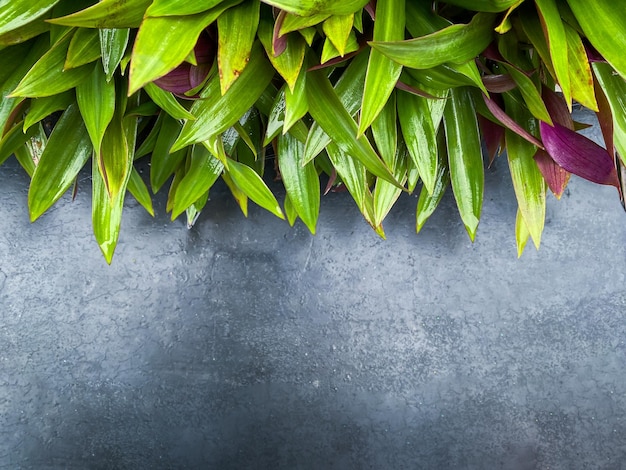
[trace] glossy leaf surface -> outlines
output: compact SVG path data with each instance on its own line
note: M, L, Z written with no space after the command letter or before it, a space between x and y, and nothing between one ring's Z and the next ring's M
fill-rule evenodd
M88 132L83 122L77 105L73 104L67 108L54 129L33 175L28 194L28 199L30 218L32 222L38 218L64 194L71 185L79 172L93 152Z
M444 112L444 121L448 151L449 170L454 194L461 217L471 240L474 240L481 214L484 189L484 173L480 138L473 103L466 89L461 88L450 90L450 97Z

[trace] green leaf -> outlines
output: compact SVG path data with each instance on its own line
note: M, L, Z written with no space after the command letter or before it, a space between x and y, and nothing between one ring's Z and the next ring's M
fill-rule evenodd
M25 132L28 129L34 124L40 121L46 117L57 111L64 110L71 104L75 102L75 95L73 91L70 90L63 93L55 95L49 97L35 98L31 100L30 107L24 121L23 128Z
M395 86L402 70L402 66L376 49L371 49L365 81L358 131L358 135L363 134L383 108ZM376 4L376 18L373 35L374 41L400 41L404 40L405 20L405 0L379 0Z
M277 157L281 177L290 200L298 215L309 229L311 233L315 234L320 205L320 184L318 175L313 162L303 165L304 149L304 144L300 142L290 134L279 136Z
M439 171L437 148L436 129L433 122L429 106L429 99L404 92L399 92L398 107L398 115L403 136L410 156L428 192L433 193ZM445 100L438 100L443 102L445 107Z
M207 193L222 173L223 173L224 167L222 163L208 152L202 145L195 145L192 150L190 167L177 187L172 208L172 221L199 199L203 194Z
M71 185L80 170L85 164L93 151L88 132L84 124L77 105L71 104L63 114L54 129L33 175L29 190L28 199L30 220L34 221L59 199Z
M248 215L248 198L246 194L235 184L231 178L228 173L223 173L222 178L226 184L245 217L249 216Z
M396 62L407 67L418 69L428 69L449 62L459 64L467 62L473 59L488 46L493 39L493 28L495 21L495 15L490 13L477 13L469 24L455 24L428 35L404 41L386 42L379 42L375 41L368 43L374 48Z
M215 76L207 84L201 95L202 99L195 101L190 111L196 117L195 121L186 121L181 134L174 145L172 151L178 150L188 145L207 140L223 132L234 124L255 102L269 84L274 74L274 70L261 51L258 41L253 47L250 61L240 76L222 97L219 93L219 77Z
M367 174L366 168L360 161L353 158L341 150L339 146L332 142L327 145L328 155L333 166L336 170L342 181L353 198L362 214L369 223L374 227L373 216L373 198L368 185Z
M0 35L0 47L4 47L23 43L50 30L50 25L41 18L40 19L32 21L22 26Z
M224 0L204 0L200 2L187 0L154 0L152 4L148 9L146 13L146 17L173 16L185 16L203 12L216 6Z
M52 8L60 0L3 0L0 4L0 35L7 33L21 27L42 16Z
M366 5L368 0L343 0L339 2L335 0L263 0L265 3L299 16L324 15L344 15L353 13Z
M624 44L621 39L626 29L626 16L619 9L618 4L613 0L596 0L592 1L580 0L566 0L588 39L592 44L622 77L626 79L626 56L624 52Z
M117 98L117 112L108 129L103 142L103 151L106 147L107 139L111 138L118 142L113 145L119 149L116 157L120 160L126 160L124 167L125 174L118 191L112 193L110 189L111 181L106 182L96 164L92 165L92 223L96 240L106 260L110 264L118 241L122 216L123 205L126 191L134 169L132 165L137 134L138 117L134 116L123 117L127 102L126 94L118 91ZM133 106L139 106L139 95L133 95L127 101ZM125 87L119 86L117 90L121 90ZM104 175L112 175L111 171ZM121 169L121 162L117 162Z
M217 18L218 36L218 58L221 92L222 96L239 76L249 61L252 47L256 34L260 13L260 0L249 0L227 10ZM233 38L238 39L233 42Z
M195 116L189 112L186 108L183 107L173 94L159 87L152 83L148 83L144 85L144 89L150 97L159 107L165 111L172 117L176 119L180 119L195 120Z
M115 200L119 192L123 192L127 183L132 167L132 158L129 146L123 126L121 114L124 111L118 109L105 131L102 140L100 153L96 154L98 166L102 175L106 188L109 193L112 200ZM116 107L120 106L119 99Z
M151 162L150 179L153 192L157 193L170 176L173 175L176 170L180 165L186 154L184 150L178 151L172 151L172 146L180 133L182 126L180 122L166 114L162 116L159 133L151 157Z
M22 127L18 124L11 128L0 140L0 166L8 158L19 148L25 145L27 141L36 135L38 131L38 128L32 127L25 132L22 131Z
M279 30L279 38L290 32L302 30L312 27L326 20L331 14L316 14L304 16L296 15L291 13L287 13L284 18Z
M293 91L288 88L284 90L285 98L285 104L283 134L286 134L294 125L298 121L308 112L308 101L306 91L306 71L303 66L297 79Z
M36 97L49 96L63 92L76 86L89 76L92 70L90 66L83 66L68 70L64 70L64 66L67 52L72 35L67 34L39 59L17 86L10 96L15 97Z
M285 194L284 205L284 211L288 222L291 227L293 227L298 216L296 211L288 195L289 194Z
M434 212L441 200L450 182L450 175L447 163L447 157L446 153L445 142L442 142L439 148L439 158L440 162L433 190L429 192L425 186L421 189L416 210L416 232L419 233L426 222Z
M276 199L265 183L257 173L251 168L243 164L233 160L229 160L227 171L234 184L248 197L257 204L282 219L285 219L281 209Z
M520 211L536 247L539 246L544 225L546 206L546 184L533 157L537 148L513 131L506 129L505 134L508 161L512 180ZM504 99L507 113L530 133L537 125L535 120L525 108L521 106L506 93Z
M49 20L51 23L60 25L80 27L105 29L112 28L137 28L141 23L147 8L152 2L152 0L103 0L98 3L85 9L66 16Z
M114 82L107 82L106 76L100 63L96 63L91 74L91 75L76 87L76 97L81 114L90 136L95 153L99 156L102 140L105 132L115 113L116 99L115 86Z
M92 165L92 222L95 238L104 256L107 263L111 264L114 253L119 237L125 193L120 191L113 200L109 194L102 176L98 170L97 165Z
M202 13L186 16L147 18L142 23L135 40L130 67L130 79L129 92L133 93L148 83L167 74L179 65L187 58L194 48L202 31L213 22L228 8L239 3L242 0L226 0L216 7ZM159 44L158 49L153 46Z
M306 50L306 43L301 35L297 34L291 34L287 36L287 43L285 51L276 57L273 50L273 28L270 22L263 20L259 24L258 31L258 35L270 61L275 69L285 80L291 90L293 90L303 64Z
M384 232L382 228L382 222L402 193L402 190L382 179L377 179L373 194L373 217L374 227L380 235L384 238ZM398 181L406 181L407 167L406 165L408 157L406 147L402 146L393 155L394 161L390 163L390 167L394 169L394 175Z
M124 56L130 37L130 28L112 28L107 29L98 29L102 61L105 73L108 81L112 79L114 73Z
M397 115L396 98L396 94L393 93L376 119L372 124L372 134L379 153L382 159L391 170L395 172L396 166L398 159L397 155L398 143Z
M352 59L349 65L335 85L335 91L342 105L348 112L353 117L360 107L368 61L368 53L361 53ZM314 158L327 146L331 139L315 121L311 127L306 143L305 150L305 162L311 161Z
M354 14L347 14L345 15L335 15L331 16L324 21L322 28L327 37L332 43L342 57L346 52L346 47L352 30L354 19Z
M474 11L493 12L499 12L504 11L517 4L521 1L519 0L446 0L447 3L463 7L463 8Z
M101 55L98 31L96 30L84 28L78 28L72 37L69 46L65 62L64 69L67 70L81 66L92 62L98 59Z
M567 40L564 24L562 20L555 0L535 0L536 5L548 44L550 55L556 76L568 106L571 110L571 101L572 97L569 70L569 66Z
M336 59L343 56L340 51L336 49L332 42L326 37L322 51L320 62L321 64L325 64L332 59ZM344 53L346 54L351 53L357 51L360 47L355 34L352 30L349 35L347 43L345 47Z
M444 111L444 123L451 181L454 194L461 217L471 240L474 241L481 213L484 189L484 172L479 132L473 103L468 91L464 88L450 89L450 97Z
M21 146L15 150L14 155L17 161L32 179L35 169L35 164L27 147L25 146Z
M504 66L504 67L516 83L526 104L531 112L536 118L548 123L552 125L552 120L543 101L540 93L531 79L524 73L513 66Z
M306 85L309 104L309 110L310 114L331 139L336 143L343 152L361 161L371 173L394 184L399 186L389 169L379 158L365 135L356 139L357 129L356 123L350 114L344 107L325 74L322 70L308 72Z
M128 190L142 207L153 217L155 216L151 197L148 188L138 171L133 167L127 188Z

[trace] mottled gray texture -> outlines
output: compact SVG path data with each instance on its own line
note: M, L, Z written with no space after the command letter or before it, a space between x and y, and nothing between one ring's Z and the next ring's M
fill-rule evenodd
M157 199L158 218L152 219L132 200L127 205L120 243L111 268L104 263L91 234L89 180L84 177L75 203L66 197L31 227L26 210L27 179L12 160L0 169L0 468L69 469L97 468L472 469L626 469L626 219L614 188L598 187L575 178L560 203L550 196L546 228L540 253L530 246L518 261L514 241L515 202L503 156L487 171L484 213L475 245L468 241L450 193L419 236L414 233L415 196L404 196L385 224L389 240L382 241L366 226L345 193L325 196L317 236L311 237L300 223L294 228L255 207L246 221L220 185L196 228L188 232L181 221L170 223L164 214L163 197Z

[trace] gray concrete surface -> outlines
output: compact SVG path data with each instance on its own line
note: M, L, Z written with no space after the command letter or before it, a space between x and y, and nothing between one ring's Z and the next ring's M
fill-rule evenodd
M126 208L120 244L111 268L104 263L91 234L89 180L84 176L76 202L67 197L31 227L26 212L26 178L13 161L0 168L0 469L167 469L171 468L260 469L626 469L626 220L614 188L598 187L575 178L560 203L551 198L541 251L530 247L518 261L514 241L515 204L504 158L487 172L484 214L475 245L467 240L450 193L419 236L414 235L415 197L404 197L386 222L388 241L380 240L366 225L344 193L324 197L318 235L312 238L300 224L293 228L254 207L246 221L220 185L196 227L188 232L182 222L169 223L160 197L157 201L158 218L152 219L131 200Z

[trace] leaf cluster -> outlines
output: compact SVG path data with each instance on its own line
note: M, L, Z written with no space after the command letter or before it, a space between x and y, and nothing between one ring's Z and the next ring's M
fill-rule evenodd
M245 215L250 200L293 225L298 218L315 234L323 180L327 191L341 188L349 192L366 221L384 238L383 220L403 192L420 192L415 215L418 233L438 205L446 189L451 186L463 223L473 241L479 224L484 196L484 166L505 153L519 207L515 230L519 255L530 238L538 248L544 225L548 189L560 198L571 174L616 187L622 197L626 146L626 40L626 18L617 2L573 0L266 0L13 0L0 3L0 164L13 154L31 177L27 205L33 222L74 185L81 169L91 161L94 235L107 261L111 262L119 235L125 196L129 193L153 216L152 193L168 190L167 209L174 219L184 214L190 227L206 205L212 185L221 177ZM606 150L578 133L582 125L572 120L571 111L575 102L598 113ZM280 203L264 181L267 161L272 161L287 194ZM144 181L134 165L142 157L150 160L149 183ZM56 123L50 134L45 127L52 119Z

